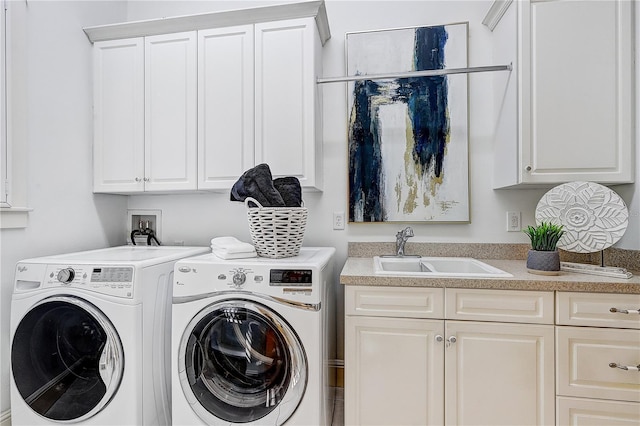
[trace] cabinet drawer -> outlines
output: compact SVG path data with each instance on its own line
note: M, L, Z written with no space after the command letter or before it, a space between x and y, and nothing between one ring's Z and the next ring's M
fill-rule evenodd
M640 329L640 315L638 311L640 307L640 295L634 294L579 293L559 292L557 296L557 325L573 325ZM619 312L623 310L631 310L628 313Z
M640 422L640 404L636 403L615 401L607 401L588 399L557 397L557 426L585 426L602 425L637 426Z
M640 330L601 329L582 327L556 327L557 393L564 396L572 396L640 402L640 373L637 368L640 363ZM609 365L613 363L622 366L636 367L627 371Z
M446 293L446 301L445 318L451 319L526 323L547 324L553 324L554 296L553 292L471 289L447 288Z
M444 288L384 287L362 286L346 286L345 293L345 315L411 318L431 318L442 319L444 312Z

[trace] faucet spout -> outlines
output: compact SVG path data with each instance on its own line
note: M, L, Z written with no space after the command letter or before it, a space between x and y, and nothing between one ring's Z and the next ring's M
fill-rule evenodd
M405 255L404 252L405 245L408 239L409 238L414 236L413 228L407 227L403 230L399 231L396 235L396 255L401 257Z

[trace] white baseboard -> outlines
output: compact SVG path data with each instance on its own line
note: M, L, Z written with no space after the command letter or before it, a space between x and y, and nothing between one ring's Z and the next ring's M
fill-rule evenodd
M11 413L10 409L0 413L0 426L10 426L11 424Z

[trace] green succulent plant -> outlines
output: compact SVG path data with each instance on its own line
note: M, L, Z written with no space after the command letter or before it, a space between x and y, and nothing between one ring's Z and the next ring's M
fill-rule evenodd
M536 226L528 226L523 232L528 235L531 241L532 250L543 251L555 251L558 242L564 233L563 227L564 226L542 221L540 225Z

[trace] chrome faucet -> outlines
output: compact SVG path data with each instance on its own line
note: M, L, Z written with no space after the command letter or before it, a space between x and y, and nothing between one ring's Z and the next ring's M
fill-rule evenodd
M413 230L411 227L406 227L405 229L397 232L396 237L396 256L402 257L405 256L404 252L404 248L408 238L415 236Z

